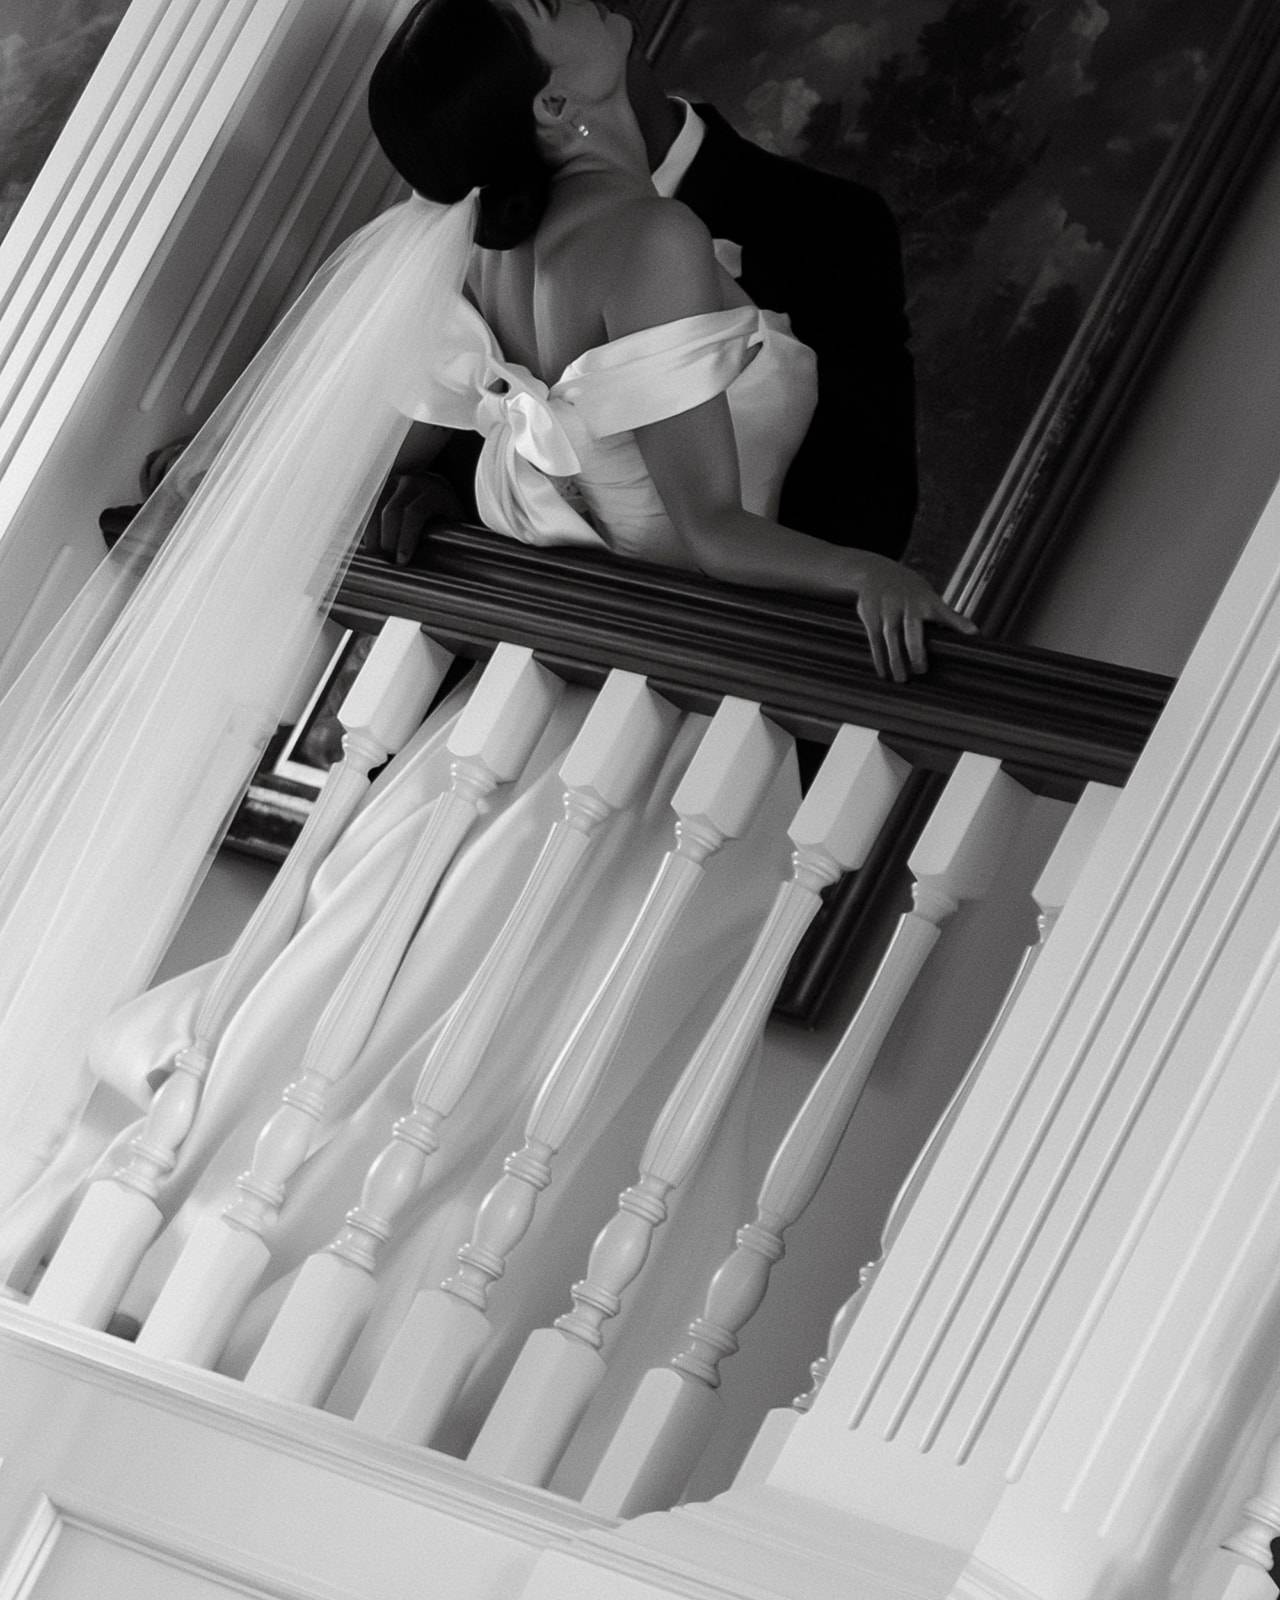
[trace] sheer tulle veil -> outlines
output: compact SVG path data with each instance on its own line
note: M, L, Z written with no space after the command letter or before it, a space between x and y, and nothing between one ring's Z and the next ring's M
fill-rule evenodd
M306 662L348 558L430 381L476 351L478 319L460 293L475 227L475 195L448 207L413 198L381 215L345 243L328 261L0 702L0 1193L19 1193L64 1137L88 1094L85 1044L102 1017L146 983Z

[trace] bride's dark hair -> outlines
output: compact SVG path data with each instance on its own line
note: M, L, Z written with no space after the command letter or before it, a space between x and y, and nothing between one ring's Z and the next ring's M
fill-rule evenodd
M534 231L546 206L552 174L538 144L532 101L549 79L549 71L517 19L486 0L419 0L376 65L369 85L369 113L375 136L395 168L420 195L447 204L463 199L475 186L481 188L477 242L486 248L505 249L520 243Z

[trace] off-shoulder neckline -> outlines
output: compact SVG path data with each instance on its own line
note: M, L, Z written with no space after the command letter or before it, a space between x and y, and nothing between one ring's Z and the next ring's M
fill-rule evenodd
M700 313L651 326L589 348L567 365L552 387L557 388L570 380L612 367L639 354L659 353L714 336L731 337L737 334L767 333L794 338L783 315L748 305L711 312Z

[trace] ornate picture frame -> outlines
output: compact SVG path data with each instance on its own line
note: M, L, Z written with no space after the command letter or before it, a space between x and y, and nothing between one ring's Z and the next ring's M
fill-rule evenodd
M666 88L710 99L749 138L877 189L889 201L901 228L916 360L922 496L910 557L988 630L1004 631L1070 528L1079 499L1263 144L1274 128L1280 91L1280 12L1266 0L946 0L817 0L807 6L743 9L730 0L631 0L648 55Z
M329 767L340 757L342 729L336 714L372 642L372 636L343 629L295 724L282 727L272 741L227 829L225 845L263 860L282 861L296 839L324 783Z
M1145 12L1152 50L1144 58L1140 27L1130 27L1128 69L1137 83L1161 51L1180 50L1195 82L1179 126L1159 129L1166 146L1141 187L1128 195L1129 221L1109 246L1087 297L1077 295L1066 327L1055 326L1056 347L1039 390L1022 384L1026 410L1008 453L991 472L981 503L956 519L942 546L926 537L919 559L957 604L979 620L991 640L1010 635L1022 604L1072 531L1082 498L1265 144L1274 132L1280 107L1280 10L1269 0L1160 0L1141 9L1131 0L914 0L889 7L876 0L817 0L814 6L753 9L752 27L774 26L779 16L815 30L834 15L846 30L868 29L890 17L900 32L860 59L863 79L896 75L919 101L929 85L919 39L929 26L958 22L1032 34L1037 28L1085 39ZM821 1018L858 941L902 891L902 841L929 811L929 774L904 796L885 845L860 873L838 886L793 964L778 1014L807 1026ZM735 0L633 0L630 7L656 68L670 87L715 96L715 86L680 82L693 39L717 14L732 15L733 28L718 43L712 27L709 43L721 85L734 76L792 84L803 39L774 73ZM256 854L282 857L323 777L323 770L299 768L296 737L271 750L227 841ZM336 657L300 725L305 753L308 723L335 710L341 661ZM930 359L917 327L917 365L921 376L922 454L929 449ZM828 145L845 125L858 132L857 107L825 115ZM827 162L891 193L904 182L885 171L860 171ZM1101 71L1082 48L1057 57L1057 70ZM1196 18L1209 19L1213 50L1196 44ZM928 508L930 462L924 458L925 520L939 520ZM909 285L913 252L909 226L903 226ZM1040 60L1053 60L1053 39L1039 38ZM804 125L792 116L790 143L802 143ZM786 118L785 95L774 95L773 115ZM719 101L731 121L743 108ZM1073 222L1065 211L1058 243ZM1175 11L1182 31L1166 26Z

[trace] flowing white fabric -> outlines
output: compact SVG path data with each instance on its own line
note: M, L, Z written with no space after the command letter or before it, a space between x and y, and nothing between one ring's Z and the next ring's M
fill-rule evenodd
M91 1084L84 1065L87 1040L103 1017L145 984L312 649L338 580L407 430L406 400L436 360L445 368L475 329L457 314L477 209L474 196L450 208L415 199L389 210L347 241L325 265L0 704L0 1130L0 1195L17 1193L63 1139Z
M446 1449L467 1447L526 1333L569 1308L568 1285L582 1275L592 1240L634 1172L640 1142L724 996L789 866L788 824L798 799L794 766L786 763L749 832L713 858L688 914L664 947L590 1110L554 1166L555 1182L540 1198L535 1229L516 1253L493 1297L499 1336L451 1423ZM707 721L691 714L641 797L609 826L541 940L472 1087L441 1131L441 1145L381 1257L376 1308L329 1407L353 1411L421 1281L439 1283L471 1230L479 1202L523 1140L523 1125L540 1082L613 959L673 838L672 795ZM369 1040L333 1091L306 1162L290 1183L261 1292L241 1320L219 1370L240 1376L249 1364L300 1262L335 1235L397 1118L409 1110L416 1078L450 1007L495 937L563 806L558 768L592 701L591 691L569 684L522 777L492 799L413 935ZM299 1071L310 1030L403 867L449 777L448 738L465 690L437 711L393 761L313 882L299 931L236 1013L219 1043L197 1121L161 1202L174 1221L153 1247L125 1302L126 1313L143 1318L190 1230L226 1203L237 1175L249 1166L257 1134ZM700 1308L705 1285L749 1207L752 1173L744 1162L752 1093L746 1088L691 1195L677 1202L631 1304L638 1321L619 1362L618 1329L610 1339L611 1384L599 1415L613 1417L639 1372L669 1347ZM94 1041L95 1066L111 1080L168 1056L185 1038L215 965L173 979L119 1010ZM136 1126L121 1135L98 1172L118 1166Z
M450 371L423 367L409 408L428 418L481 429L491 470L518 459L506 505L527 526L543 512L561 526L556 477L569 460L594 520L586 535L659 561L680 548L630 430L725 392L738 440L746 504L769 504L814 404L814 360L777 318L747 307L666 324L586 352L549 387L502 358L471 308L452 307ZM526 1334L568 1308L568 1289L636 1163L647 1130L731 983L788 867L787 826L799 797L794 767L786 762L748 833L713 857L695 900L664 947L584 1122L554 1164L557 1176L492 1299L497 1335L450 1421L444 1448L466 1449ZM624 939L673 836L672 795L706 722L688 717L643 795L608 826L542 938L473 1085L443 1129L441 1146L382 1254L374 1307L328 1405L343 1413L357 1405L420 1285L444 1278L507 1154L522 1143L524 1120L544 1075ZM396 1120L408 1110L418 1073L453 1003L497 935L563 805L558 769L592 702L590 691L569 684L523 774L491 799L412 937L370 1037L334 1092L270 1240L272 1263L221 1364L225 1372L244 1373L303 1259L334 1236ZM388 767L312 882L297 932L231 1019L214 1055L198 1117L160 1201L169 1222L130 1287L123 1309L143 1318L192 1228L225 1204L236 1176L250 1165L257 1135L301 1065L311 1027L376 916L450 779L448 741L465 689L436 711ZM639 1377L699 1312L707 1280L732 1242L773 1144L752 1121L752 1065L700 1171L681 1194L609 1339L609 1376L563 1465L556 1486L578 1493ZM186 1042L217 962L163 983L119 1010L97 1034L90 1054L99 1077L145 1108L152 1072ZM0 1263L54 1237L92 1171L115 1171L138 1124L103 1152L86 1129L0 1224Z

